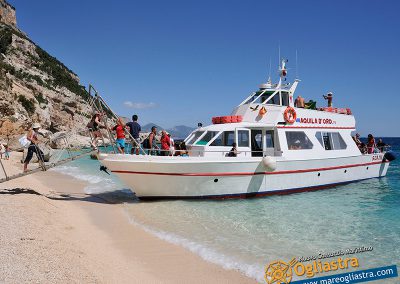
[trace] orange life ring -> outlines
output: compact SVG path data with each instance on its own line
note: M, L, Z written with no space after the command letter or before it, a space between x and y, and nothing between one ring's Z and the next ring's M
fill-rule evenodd
M292 107L289 106L285 109L284 113L284 117L285 121L291 124L295 122L297 117L297 115L295 109Z

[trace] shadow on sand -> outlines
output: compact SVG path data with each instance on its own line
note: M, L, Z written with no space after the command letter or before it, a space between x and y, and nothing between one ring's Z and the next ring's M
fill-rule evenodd
M42 194L32 189L22 188L14 188L10 189L0 189L0 194L8 194L12 195L23 194L28 194L39 195L52 200L69 201L81 201L108 204L136 203L139 202L138 198L131 192L123 189L114 191L95 194L74 193L58 192L52 192L48 195Z

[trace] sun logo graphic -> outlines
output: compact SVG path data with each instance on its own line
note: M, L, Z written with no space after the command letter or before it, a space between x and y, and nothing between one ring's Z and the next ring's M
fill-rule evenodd
M287 284L291 282L293 273L292 271L292 267L297 263L297 261L294 257L289 263L287 263L283 261L276 261L272 262L268 265L265 268L265 272L264 277L267 283L270 284Z

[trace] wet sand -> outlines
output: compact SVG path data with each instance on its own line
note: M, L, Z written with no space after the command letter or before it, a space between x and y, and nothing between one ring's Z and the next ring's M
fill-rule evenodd
M255 283L255 280L246 277L236 271L228 271L216 265L206 262L196 255L179 246L167 243L131 224L123 209L124 203L132 200L114 199L105 194L87 196L82 189L87 184L56 172L49 171L35 174L0 184L0 275L0 283L21 283L25 282L54 283L76 282L95 283ZM20 190L15 188L25 188Z

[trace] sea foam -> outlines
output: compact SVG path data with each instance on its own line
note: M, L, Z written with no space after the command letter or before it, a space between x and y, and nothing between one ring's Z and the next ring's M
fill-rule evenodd
M85 194L96 194L100 193L113 191L117 189L118 185L111 178L99 176L98 174L92 174L84 171L80 168L75 166L61 166L51 169L51 170L67 175L74 177L76 179L84 181L89 183L84 189Z
M238 260L219 252L200 243L188 239L173 233L163 231L150 226L141 222L136 219L129 212L128 208L127 206L125 212L130 223L139 227L145 231L163 240L173 244L181 246L199 256L206 261L220 266L227 270L235 270L239 271L248 277L255 279L261 283L261 282L265 281L263 277L263 265L256 263L251 264Z

